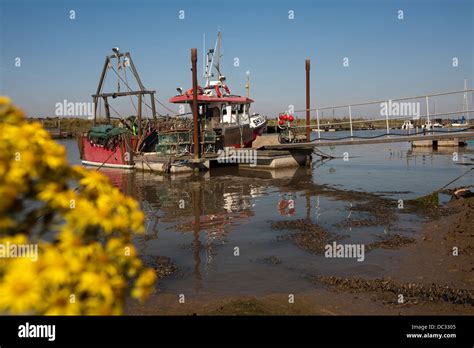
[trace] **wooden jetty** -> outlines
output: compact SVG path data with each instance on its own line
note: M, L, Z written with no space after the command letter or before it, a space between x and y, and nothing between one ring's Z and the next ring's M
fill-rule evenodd
M303 149L307 149L316 147L350 145L357 145L378 144L404 142L430 142L430 144L445 141L454 145L463 140L469 140L474 139L474 131L465 131L463 132L446 132L422 135L387 135L383 137L368 139L363 139L357 138L337 140L315 140L311 142L283 144L276 144L274 140L268 140L268 145L262 144L260 148L270 150L274 150Z

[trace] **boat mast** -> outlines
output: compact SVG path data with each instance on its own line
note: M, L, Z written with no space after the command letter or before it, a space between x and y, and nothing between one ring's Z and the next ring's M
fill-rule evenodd
M206 88L209 87L212 68L214 59L215 52L218 44L218 40L216 40L216 43L214 49L209 49L207 55L207 59L206 74L205 79L206 77L206 82L205 86Z

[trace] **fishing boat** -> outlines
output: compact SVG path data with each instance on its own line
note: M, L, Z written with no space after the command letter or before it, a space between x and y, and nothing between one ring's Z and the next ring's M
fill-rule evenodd
M112 55L106 56L96 93L92 95L94 108L93 126L91 130L79 136L77 140L82 164L87 165L130 169L134 167L134 154L143 148L150 134L156 134L154 127L148 122L142 122L142 106L146 105L151 108L151 113L154 119L156 118L155 101L155 91L146 89L142 83L129 52L121 53L118 47L114 47ZM124 119L110 104L108 100L123 97L138 98L136 107L132 99L132 103L137 109L137 114ZM111 71L117 75L117 89L111 92L103 92L107 73ZM128 82L127 71L132 74L139 88L133 91ZM101 114L102 107L99 105L102 101L105 112L105 119ZM118 118L111 116L111 110L117 113ZM144 101L148 95L151 107ZM125 86L128 90L122 91L121 86ZM111 121L115 118L115 122Z
M197 101L199 108L199 115L201 120L201 124L205 131L211 131L215 132L217 139L217 148L232 147L251 147L256 138L262 134L267 124L267 120L259 114L250 112L251 104L255 101L246 96L241 96L232 93L225 76L221 74L220 61L220 34L219 32L216 44L217 50L211 48L206 52L204 79L205 79L204 86L198 86L197 95ZM191 104L193 100L193 92L192 88L183 93L183 88L177 87L179 94L169 99L169 103L180 104ZM217 73L217 79L213 80L214 75L212 71L213 66ZM214 67L214 58L217 53L217 63ZM249 89L249 81L246 88Z
M146 89L139 76L129 52L122 53L115 47L112 55L107 56L100 78L96 93L92 95L94 107L94 127L88 132L81 135L78 139L78 144L82 163L86 165L123 168L135 168L134 155L153 154L157 156L189 156L194 152L193 121L181 115L158 117L155 106L155 101L169 110L166 106L155 97L155 91ZM218 153L218 151L228 147L251 147L254 140L263 133L267 123L267 119L259 114L250 112L250 107L253 101L249 96L249 80L247 80L247 96L241 96L232 93L220 68L220 32L216 44L219 48L217 52L217 63L214 67L214 49L208 49L204 77L204 86L197 89L199 148L201 153ZM109 100L119 97L129 97L136 111L136 115L125 118L110 105ZM172 104L193 104L193 89L183 92L182 88L177 88L179 94L169 99ZM117 76L117 89L111 92L103 92L105 78L110 71ZM127 70L134 78L138 89L133 90L130 86L127 77ZM98 105L102 100L105 113L105 123L99 124L102 108ZM145 106L151 109L151 118L144 117ZM118 115L112 123L111 110ZM213 67L217 72L217 79L214 80ZM121 86L126 86L126 91L121 90Z

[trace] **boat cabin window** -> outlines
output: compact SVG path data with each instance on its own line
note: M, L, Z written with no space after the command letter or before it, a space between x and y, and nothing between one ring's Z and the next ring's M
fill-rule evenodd
M233 116L233 109L232 105L228 105L224 104L222 106L222 122L225 123L231 123L235 122L235 118L231 116Z
M241 109L240 118L241 122L239 122L245 124L249 123L249 104L241 104Z

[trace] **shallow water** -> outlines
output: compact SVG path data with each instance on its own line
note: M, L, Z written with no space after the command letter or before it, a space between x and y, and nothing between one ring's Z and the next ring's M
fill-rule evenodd
M453 161L453 149L434 151L426 149L411 150L408 143L375 145L327 147L320 150L340 158L347 152L349 160L337 159L323 162L317 161L312 168L299 168L277 172L259 172L229 168L215 168L211 173L182 177L170 178L155 174L102 168L102 172L107 175L116 186L139 201L146 215L146 236L135 238L140 254L166 256L176 262L181 274L160 280L158 287L162 292L185 293L191 296L201 294L227 294L250 295L304 291L316 285L309 283L308 275L326 275L379 277L396 266L397 261L403 256L403 251L377 249L366 253L364 262L358 262L354 259L331 259L304 250L288 241L281 241L279 237L296 231L271 229L271 222L286 220L308 219L341 238L340 243L370 243L393 233L417 237L423 221L420 217L395 209L395 217L374 226L357 227L351 223L357 219L373 218L370 213L352 209L366 197L355 194L338 195L335 190L325 190L326 185L333 188L371 193L393 200L395 207L397 200L425 195L446 184L472 167L463 164L474 159L474 150L470 148L459 149L458 162ZM70 163L80 163L75 141L61 141L66 147ZM471 172L452 186L472 185L474 176ZM263 260L272 255L282 263L272 264ZM294 199L294 210L284 206L290 199ZM337 137L343 136L345 132L335 132ZM236 247L240 255L235 255Z

